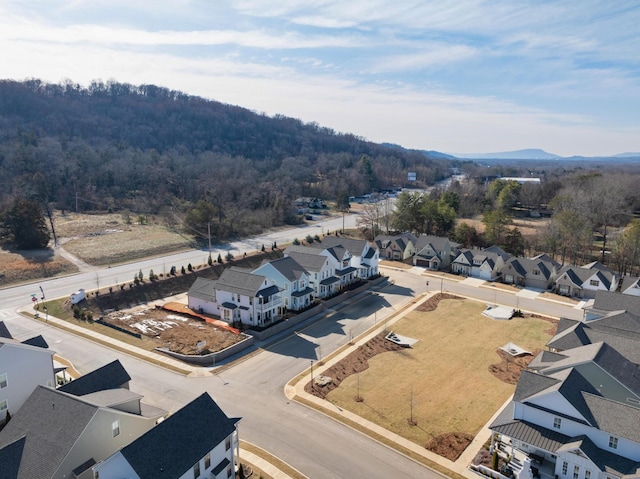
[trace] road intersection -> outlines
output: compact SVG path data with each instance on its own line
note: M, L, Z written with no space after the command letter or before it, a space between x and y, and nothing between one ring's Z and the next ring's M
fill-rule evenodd
M290 331L271 343L263 345L263 350L217 373L188 377L23 316L15 312L27 304L30 296L41 284L48 298L65 296L78 287L85 287L100 274L100 285L116 284L116 275L128 278L141 268L162 271L162 264L180 264L185 261L194 263L204 253L200 251L148 260L132 264L0 290L0 317L18 340L42 334L52 349L71 361L80 372L87 372L119 358L132 377L131 389L145 396L145 401L170 411L176 410L205 391L210 393L228 415L242 417L240 424L240 437L269 451L311 478L368 477L442 477L436 473L368 437L309 408L288 399L284 392L286 383L309 367L311 361L317 361L378 324L428 290L441 290L489 302L558 317L580 318L583 312L574 305L540 298L536 293L520 295L495 287L482 286L439 276L429 277L420 269L385 268L383 272L392 280L375 294L364 293L326 316L310 321L296 332ZM264 242L269 246L274 240L272 235L242 243L256 249ZM277 234L279 238L305 237L301 229ZM234 245L240 252L243 246Z

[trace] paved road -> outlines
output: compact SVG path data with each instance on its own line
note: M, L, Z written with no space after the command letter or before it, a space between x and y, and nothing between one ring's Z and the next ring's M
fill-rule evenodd
M312 478L375 477L439 477L434 473L367 437L330 419L315 411L287 400L284 394L284 386L292 378L308 367L311 359L316 361L374 324L383 320L408 299L407 290L397 285L390 285L376 295L364 294L340 310L298 332L289 335L262 352L212 377L204 378L190 378L165 370L22 317L5 318L9 328L20 340L35 334L43 334L51 344L51 348L73 361L77 368L86 372L116 358L120 359L132 377L131 389L144 395L146 401L171 411L175 410L204 391L208 391L229 415L243 417L240 427L240 437L256 444L275 454Z
M15 310L28 302L30 293L39 293L38 284L0 290L0 317L19 340L42 333L53 349L72 361L81 372L87 372L116 358L120 359L132 377L131 389L144 395L147 402L174 411L204 391L208 391L229 415L242 417L239 436L272 452L312 478L365 477L439 477L422 466L313 410L287 400L283 391L286 382L307 368L311 361L327 355L377 322L382 321L403 304L429 289L439 289L478 298L486 302L514 306L555 316L581 318L581 311L573 307L557 303L517 296L496 288L479 287L459 282L423 276L421 271L405 271L391 269L385 270L396 283L387 286L377 295L366 294L325 318L295 333L290 334L260 353L236 364L229 369L207 378L187 378L42 324L16 315ZM41 283L48 297L65 296L97 274L102 278L111 278L111 273L122 274L148 268L163 271L157 265L166 262L165 258L135 264L67 278L59 278Z

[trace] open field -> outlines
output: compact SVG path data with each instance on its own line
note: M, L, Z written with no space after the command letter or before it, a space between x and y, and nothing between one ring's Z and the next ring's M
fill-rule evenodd
M379 354L368 360L368 369L345 378L339 387L328 393L327 399L345 409L349 410L418 444L432 448L431 440L444 436L450 438L456 433L468 437L474 436L514 391L514 384L500 380L496 370L511 371L516 378L522 364L504 361L496 350L505 343L512 342L534 353L542 348L555 329L555 325L546 320L537 318L515 318L509 321L495 321L480 314L486 306L469 300L447 299L440 302L436 310L429 312L414 310L392 326L395 333L420 340L413 348Z
M63 258L56 252L52 250L18 251L7 250L0 248L0 286L4 286L32 281L42 278L48 278L68 274L76 273L78 269L75 265Z
M57 214L55 219L56 231L61 243L65 249L85 262L94 265L116 264L146 257L163 254L193 247L193 242L191 238L175 232L152 218L148 218L144 224L132 222L129 217L118 214L110 214L92 215L67 213L63 215Z

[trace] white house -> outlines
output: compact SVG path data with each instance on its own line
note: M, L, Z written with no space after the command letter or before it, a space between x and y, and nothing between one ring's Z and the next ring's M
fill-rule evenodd
M224 270L219 279L214 281L198 277L188 292L188 306L196 311L217 316L229 323L241 323L251 326L264 327L276 321L283 313L284 304L279 289L274 280L246 269L235 267L231 267Z
M55 383L55 376L53 360L54 352L48 349L18 342L4 337L0 342L0 424L4 423L7 413L14 415L22 406L38 385L53 387Z
M491 424L490 429L497 435L499 444L492 443L492 447L498 447L513 456L514 450L522 451L535 461L537 472L545 477L575 479L612 479L640 477L640 388L638 365L632 362L607 343L600 342L559 352L543 351L531 362L528 370L522 372L512 401Z
M303 248L289 247L284 252L285 256L293 258L299 264L309 273L309 285L314 291L314 297L322 299L332 295L338 292L340 287L340 278L335 275L335 270L337 265L337 261L333 255L319 253L313 248Z
M314 290L310 286L310 273L291 257L285 257L266 262L252 272L264 276L273 280L280 290L284 303L285 308L297 311L308 307L312 302Z
M627 275L623 279L621 286L621 293L628 295L636 296L640 296L640 279L639 277Z
M598 291L616 291L618 286L618 276L597 262L580 267L572 266L566 266L560 269L558 272L554 287L556 292L562 295L583 298L593 298Z
M378 248L367 241L341 237L329 236L325 236L320 244L324 248L329 248L339 246L343 247L351 254L350 265L357 269L357 276L362 279L367 279L379 275L379 252Z
M233 455L239 448L237 429L238 418L228 418L208 393L204 393L139 438L92 467L94 479L155 479L159 478L174 479L195 479L199 478L218 479L235 477L236 466Z

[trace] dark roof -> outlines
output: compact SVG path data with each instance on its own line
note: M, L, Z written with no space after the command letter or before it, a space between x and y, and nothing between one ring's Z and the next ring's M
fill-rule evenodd
M357 256L362 256L363 253L368 244L367 240L361 240L342 237L329 236L325 236L321 242L322 247L327 248L337 246L341 246L348 250L352 255Z
M640 364L640 316L632 313L624 312L612 312L600 318L583 322L561 319L556 335L547 343L548 347L560 350L565 350L602 341L607 343L629 360L635 364Z
M420 235L416 241L416 251L419 251L429 245L437 252L444 251L448 242L450 247L452 244L448 238L431 235Z
M14 479L18 478L20 465L26 441L26 438L23 436L11 443L0 449L0 479Z
M247 269L235 267L231 267L224 270L220 277L215 283L216 290L232 292L250 297L255 297L259 290L264 287L264 282L267 280L265 276L253 273Z
M314 292L314 289L310 287L306 287L305 289L292 292L291 295L293 297L302 297L310 294Z
M639 472L640 463L599 448L586 435L582 435L574 438L568 443L559 448L557 452L574 451L579 448L600 470L618 475L634 475L635 478Z
M48 344L42 335L39 335L21 342L24 344L41 348L46 349L50 348Z
M505 270L507 270L509 265L512 265L514 270L522 277L526 277L533 274L534 270L538 270L545 279L549 280L551 276L554 265L540 259L532 259L511 257L506 261Z
M130 381L131 378L118 359L85 375L60 387L59 390L78 396L89 394L99 391L121 387Z
M18 474L13 476L14 479L48 478L52 477L99 408L75 397L43 386L38 386L23 405L0 433L0 450L4 451L8 445L10 449L16 447L15 442L26 437L22 449ZM14 449L13 456L18 453Z
M553 453L563 445L569 442L570 437L555 431L550 430L538 425L524 421L514 419L514 402L512 401L504 408L489 427L491 430L534 446L543 450Z
M611 284L613 280L613 274L610 272L596 268L592 268L569 266L565 266L558 271L558 279L562 279L565 273L572 282L577 286L581 287L586 281L595 276L596 276L607 289L611 289Z
M640 289L640 279L639 277L627 275L623 279L621 287L621 292L624 294L630 294L625 292L628 290Z
M640 315L640 297L621 293L606 291L597 291L595 297L593 305L593 310L606 311L618 311L623 310Z
M234 432L236 423L241 419L228 417L208 394L204 393L120 451L125 458L141 479L156 479L162 470L162 477L180 477L198 461Z
M279 272L289 281L297 281L302 277L309 274L308 273L305 268L297 262L292 256L288 256L273 260L268 262L271 266Z
M526 399L542 391L559 384L560 381L558 379L535 373L527 370L523 370L515 390L514 396L514 400L520 402L526 401Z
M325 256L320 254L316 254L312 252L306 253L293 250L290 251L288 247L285 253L291 257L308 271L313 271L317 272L321 270L330 259Z
M625 438L637 443L640 443L640 428L637 427L640 422L640 409L635 407L605 398L597 394L592 394L584 392L582 393L584 401L593 416L597 426L602 431Z
M215 281L206 278L198 277L189 289L188 292L188 296L209 301L215 301L216 297L215 292Z
M340 281L341 280L337 277L335 276L331 276L329 277L324 279L320 281L320 284L323 285L330 285Z
M3 321L0 321L0 338L13 339L13 338Z

